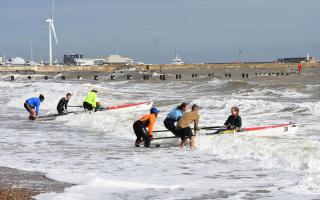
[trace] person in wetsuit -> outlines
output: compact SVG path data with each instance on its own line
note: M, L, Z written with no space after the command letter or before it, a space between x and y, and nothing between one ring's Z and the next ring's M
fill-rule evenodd
M30 115L29 114L29 119L31 120L35 120L37 117L39 113L41 101L42 102L44 101L44 97L41 93L39 96L40 97L35 97L27 99L24 104L24 108L28 111Z
M170 111L170 112L167 116L163 123L164 123L165 127L170 131L177 137L181 137L180 131L177 130L175 124L175 123L179 121L179 120L183 115L189 108L189 105L186 103L182 103L181 105L177 107Z
M137 138L135 142L135 146L138 147L143 141L144 143L144 147L149 148L150 146L151 141L153 138L153 129L157 119L158 113L161 111L156 108L151 108L150 113L150 114L143 115L142 117L133 124L133 129Z
M239 108L237 107L232 107L231 110L231 114L228 118L226 122L223 124L228 128L226 129L233 130L239 130L242 126L242 120L240 116L239 115Z
M93 90L89 92L86 97L83 103L83 108L86 110L93 111L91 110L96 109L97 105L97 91L95 90Z
M61 98L57 106L57 111L59 115L66 115L68 113L67 109L68 103L71 98L71 94L69 93L67 93L65 97Z
M194 104L192 107L192 111L190 112L185 113L178 122L177 126L177 130L180 131L181 137L181 141L180 148L183 148L185 145L187 141L187 139L190 139L190 147L193 148L195 147L195 136L196 136L198 131L200 130L198 124L199 126L199 121L200 117L199 112L200 109L198 105ZM193 134L191 127L190 129L190 124L193 123L194 123L194 132Z

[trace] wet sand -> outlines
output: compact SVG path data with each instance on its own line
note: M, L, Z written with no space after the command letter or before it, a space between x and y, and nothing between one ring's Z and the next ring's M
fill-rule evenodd
M37 195L41 193L54 192L58 193L63 192L65 188L73 186L72 184L55 181L46 177L44 174L37 172L33 172L25 171L4 167L0 167L0 200L28 200Z

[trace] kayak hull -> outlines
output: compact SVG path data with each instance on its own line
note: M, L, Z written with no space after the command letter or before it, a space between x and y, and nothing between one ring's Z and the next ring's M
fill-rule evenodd
M215 137L218 135L228 135L226 134L241 135L259 137L282 137L295 134L297 130L297 125L292 123L290 124L283 124L268 126L244 128L240 131L228 130L220 131L218 130L214 132L210 133L204 133L206 134L199 136L202 137ZM178 146L181 142L180 138L176 137L165 137L161 138L155 138L151 143L152 146L160 147L161 146Z
M129 104L125 104L118 106L110 106L106 108L108 110L106 111L114 112L123 111L127 112L140 111L150 110L152 108L153 102L140 102L142 103Z

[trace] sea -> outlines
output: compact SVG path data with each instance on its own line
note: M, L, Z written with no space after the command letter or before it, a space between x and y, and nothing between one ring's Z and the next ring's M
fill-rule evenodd
M192 76L184 73L181 80L175 80L175 74L167 75L167 80L163 81L158 79L159 74L152 74L155 80L125 80L125 74L117 73L117 80L112 81L105 75L100 75L101 79L96 81L91 78L61 80L60 75L50 76L48 80L44 80L44 75L32 75L32 80L28 80L27 75L0 74L0 166L15 168L23 170L42 172L51 179L76 184L61 193L45 193L34 197L39 200L71 200L142 199L244 199L279 200L277 199L306 200L320 199L320 100L320 89L319 68L307 68L301 75L293 74L286 76L251 76L244 79L240 76L227 78L223 74L210 77L204 73L196 78L183 78ZM293 122L298 124L297 132L292 135L265 137L253 135L218 135L208 140L203 136L199 136L196 149L184 148L173 146L147 149L134 147L135 137L132 126L137 119L149 111L127 112L104 112L72 114L49 121L30 121L23 105L26 99L37 96L41 93L45 96L45 100L41 105L39 115L55 114L58 101L69 91L73 96L68 105L81 105L87 92L93 89L97 90L99 100L105 106L148 101L153 101L155 106L161 110L154 130L164 130L163 121L169 111L183 102L200 105L200 126L221 126L229 115L231 106L239 106L244 128ZM171 133L158 133L154 137L171 136ZM15 81L10 81L10 75L15 75ZM70 107L68 111L76 111L80 109Z

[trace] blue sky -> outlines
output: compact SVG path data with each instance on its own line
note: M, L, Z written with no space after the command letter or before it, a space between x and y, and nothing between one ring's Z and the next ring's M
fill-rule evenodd
M55 0L55 26L60 46L54 46L54 55L61 60L64 53L80 52L87 57L100 57L116 53L118 48L120 54L147 63L167 63L171 61L175 47L180 56L187 62L225 62L237 60L239 50L242 49L242 59L249 61L261 61L274 60L280 57L287 57L302 56L308 53L320 58L320 16L319 12L320 1L316 0L89 0ZM6 53L6 57L19 56L29 59L30 55L29 41L34 41L34 57L39 60L41 56L46 61L48 57L48 26L45 21L49 16L51 0L0 0L0 55Z

